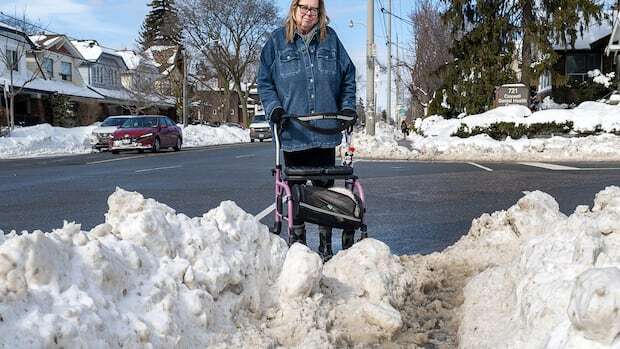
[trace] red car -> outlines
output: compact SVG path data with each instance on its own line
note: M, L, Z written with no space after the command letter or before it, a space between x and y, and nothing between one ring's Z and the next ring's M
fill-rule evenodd
M130 150L137 150L141 152L145 150L151 150L158 153L161 149L172 148L176 151L180 150L183 142L182 131L172 120L165 116L136 116L128 119L110 136L109 147L113 154L117 154L121 151Z

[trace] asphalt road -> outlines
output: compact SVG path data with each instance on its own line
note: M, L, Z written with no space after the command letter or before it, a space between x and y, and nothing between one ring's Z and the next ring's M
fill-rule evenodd
M118 187L140 193L165 204L191 217L201 215L225 200L232 200L249 213L258 214L273 203L273 179L271 172L275 156L270 142L188 149L178 152L164 152L157 154L126 153L114 156L108 152L65 157L0 161L0 231L40 229L47 232L62 226L64 220L78 222L85 231L104 222L108 196ZM379 162L358 160L355 165L356 173L361 179L367 195L368 209L367 220L370 236L385 241L396 254L428 253L440 250L452 244L468 231L473 218L512 206L527 191L542 190L555 197L564 213L571 214L577 205L592 205L595 194L609 185L620 185L620 163L562 163L551 169L516 163ZM308 234L310 247L316 247L316 228L310 228ZM261 222L271 224L273 215L269 214ZM338 249L339 234L335 234L334 240Z

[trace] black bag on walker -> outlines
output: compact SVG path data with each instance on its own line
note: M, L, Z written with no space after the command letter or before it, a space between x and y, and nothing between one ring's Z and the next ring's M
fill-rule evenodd
M361 227L364 213L360 198L350 190L342 187L325 188L306 185L294 185L292 195L298 215L303 221L320 225L349 230L354 230Z

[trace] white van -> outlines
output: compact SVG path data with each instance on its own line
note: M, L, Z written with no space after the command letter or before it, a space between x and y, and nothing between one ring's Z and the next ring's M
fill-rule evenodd
M272 132L269 124L264 113L260 113L255 115L252 122L249 127L250 129L250 135L251 143L258 139L261 142L266 139L272 139Z

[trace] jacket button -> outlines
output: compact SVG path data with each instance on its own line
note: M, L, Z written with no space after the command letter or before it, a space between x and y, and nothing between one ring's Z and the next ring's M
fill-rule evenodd
M287 59L290 59L290 56L287 56Z

